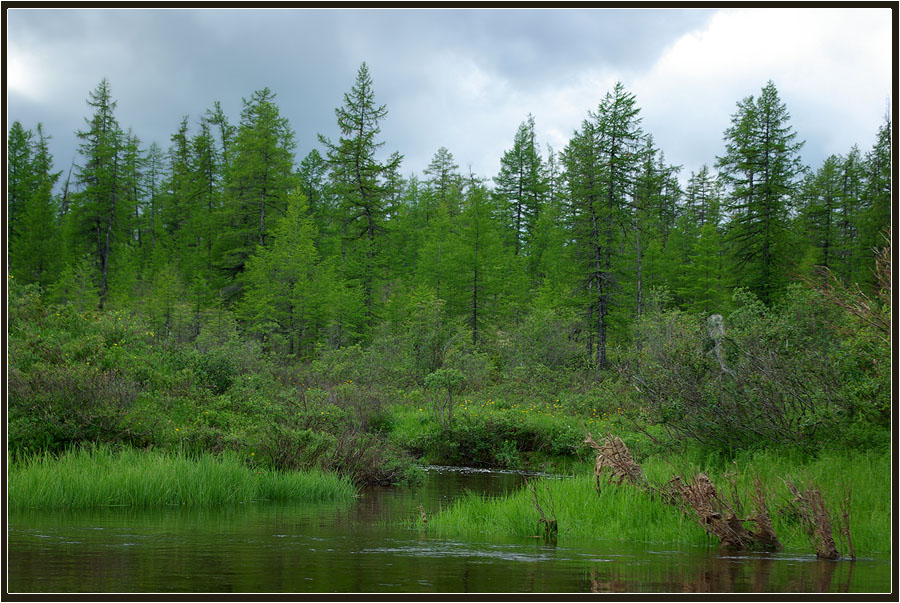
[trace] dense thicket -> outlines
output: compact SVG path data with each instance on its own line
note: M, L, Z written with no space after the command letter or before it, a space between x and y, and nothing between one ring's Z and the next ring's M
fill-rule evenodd
M399 383L422 386L435 370L459 370L471 385L497 375L582 374L601 381L611 367L625 371L636 387L667 397L648 418L668 424L677 435L722 440L752 407L758 396L781 409L755 428L775 438L801 439L818 429L831 432L845 414L884 424L886 413L881 377L854 365L852 345L841 338L842 318L784 325L799 303L793 283L804 281L827 288L843 287L844 299L880 299L874 264L890 224L891 124L887 119L868 153L855 147L813 169L800 164L800 140L773 82L740 102L724 135L723 155L683 179L641 125L639 100L618 83L587 116L562 152L542 151L532 114L519 125L493 179L461 173L452 152L441 146L422 175L401 176L402 155L382 151L381 130L389 111L376 102L373 79L364 63L336 115L336 140L320 135L324 151L295 157L296 139L268 87L245 99L238 124L231 124L217 103L198 118L176 120L167 151L119 126L111 84L104 79L87 97L89 111L74 168L61 183L40 124L32 131L15 121L8 132L9 276L22 285L38 285L44 303L69 304L73 311L126 311L146 321L146 331L188 345L223 320L234 321L242 335L279 363L353 357ZM827 357L828 364L764 347L742 320L754 312L771 318L753 325L776 339L790 331ZM711 355L703 321L713 314L725 315L730 348L719 364ZM817 389L800 394L792 379L818 381ZM860 391L847 392L854 369L865 374ZM643 365L657 366L653 383L639 383ZM869 354L884 351L868 339L855 339ZM671 339L677 333L691 343L681 350ZM776 381L755 382L767 369ZM117 388L115 378L91 388Z

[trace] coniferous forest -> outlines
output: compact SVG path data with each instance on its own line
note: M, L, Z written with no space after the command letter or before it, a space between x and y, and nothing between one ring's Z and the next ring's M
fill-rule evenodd
M802 139L773 81L736 103L718 154L694 174L672 165L642 125L640 100L619 83L588 108L565 148L553 149L536 138L537 115L523 115L494 174L465 173L448 148L438 148L423 174L405 173L402 149L386 148L381 128L395 117L378 101L377 84L363 62L330 123L322 123L317 148L299 157L294 132L268 87L249 94L235 123L216 104L174 122L168 146L148 144L116 117L115 84L104 79L90 92L75 165L60 167L50 155L44 127L14 122L8 130L8 445L16 462L94 445L231 456L268 470L335 470L359 484L415 482L417 462L566 471L594 461L584 433L620 435L637 459L675 453L726 462L744 455L789 454L801 464L838 454L887 454L890 440L890 320L891 122L885 119L872 148L853 147L814 166L801 162Z

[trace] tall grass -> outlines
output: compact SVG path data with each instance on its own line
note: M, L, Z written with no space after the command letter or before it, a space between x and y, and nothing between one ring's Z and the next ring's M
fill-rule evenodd
M543 480L534 484L543 510L557 519L560 539L577 540L626 540L634 542L677 543L706 543L706 536L702 529L662 502L634 488L611 486L603 489L599 496L595 490L592 476L587 475L567 479ZM443 511L429 519L428 529L442 536L466 536L500 534L527 537L539 535L538 516L532 491L523 488L505 497L490 498L471 493L457 500Z
M851 492L851 534L856 555L887 553L891 550L890 458L888 454L846 453L825 453L813 460L793 459L777 453L763 452L744 456L731 463L718 462L708 466L697 466L685 457L651 458L641 463L650 483L662 484L679 472L686 478L700 471L706 471L723 496L731 497L731 474L744 505L744 517L752 515L753 507L750 496L757 475L768 492L768 505L776 533L787 551L812 552L812 547L795 514L790 512L790 498L782 480L789 475L797 484L812 482L823 492L831 517L835 538L839 543L840 504L847 491ZM583 474L570 479L548 479L535 483L541 507L557 519L560 540L614 540L663 544L698 545L715 544L700 526L674 506L665 504L661 498L629 485L602 485L598 495L591 472L586 466ZM428 530L440 536L509 535L523 537L537 536L540 532L533 492L524 488L502 497L490 498L470 493L429 519Z
M253 469L241 463L235 455L224 454L218 457L208 454L191 457L182 454L145 451L128 448L116 451L104 446L73 449L57 457L46 454L10 462L8 479L8 503L11 508L78 508L108 506L131 506L140 507L170 505L200 506L250 502L260 500L338 501L353 498L357 492L349 480L334 474L317 471L293 473Z

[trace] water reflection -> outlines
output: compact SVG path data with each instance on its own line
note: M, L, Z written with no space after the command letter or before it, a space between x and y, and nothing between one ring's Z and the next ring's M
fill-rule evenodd
M76 512L10 512L7 537L10 592L559 592L885 592L890 590L890 567L888 558L844 563L817 561L813 556L767 555L726 556L710 549L660 550L617 542L587 542L557 547L536 539L504 538L462 540L436 538L424 532L403 527L402 521L419 517L420 505L431 515L468 489L493 495L522 486L522 475L441 470L430 472L423 486L413 489L371 488L357 501L342 505L253 504L211 509L99 509Z
M667 566L662 574L656 576L652 566L647 566L646 571L634 571L633 567L624 568L606 565L597 565L591 568L589 577L591 593L616 593L649 591L653 592L706 593L741 592L763 593L768 592L794 592L817 593L850 592L855 562L839 563L813 558L792 561L769 555L735 558L726 556L710 555L687 563Z

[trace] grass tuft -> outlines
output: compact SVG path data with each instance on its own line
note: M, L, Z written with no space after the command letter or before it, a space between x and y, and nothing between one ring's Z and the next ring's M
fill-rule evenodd
M57 457L49 454L37 455L9 463L8 502L10 508L79 508L109 506L147 507L168 505L207 506L270 500L336 501L351 499L356 495L356 489L348 479L334 474L314 470L295 473L253 469L244 464L233 454L191 456L127 448L117 451L105 446L72 449Z

